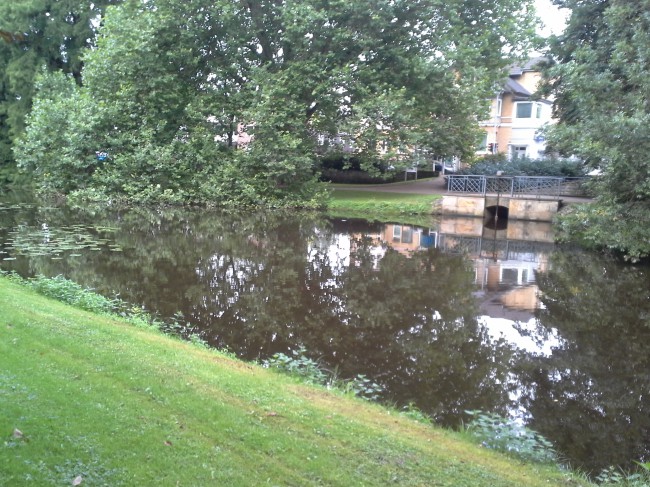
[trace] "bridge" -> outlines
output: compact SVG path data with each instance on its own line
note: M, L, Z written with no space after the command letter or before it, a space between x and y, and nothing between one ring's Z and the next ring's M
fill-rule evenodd
M566 199L574 200L586 198L585 182L588 178L510 176L448 175L447 180L447 193L443 195L442 214L482 217L486 220L499 220L516 219L536 221L551 221Z

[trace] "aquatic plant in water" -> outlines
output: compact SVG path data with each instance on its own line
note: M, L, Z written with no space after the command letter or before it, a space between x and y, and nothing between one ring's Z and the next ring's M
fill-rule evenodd
M55 258L65 254L71 257L81 255L74 253L83 250L100 250L102 246L107 246L112 251L122 251L121 247L115 244L108 238L101 238L96 234L114 231L114 229L103 227L90 227L82 225L74 225L51 228L44 222L39 226L19 225L13 230L9 232L9 238L4 244L4 249L0 257L4 260L13 260L18 256L24 255L31 256L50 256Z

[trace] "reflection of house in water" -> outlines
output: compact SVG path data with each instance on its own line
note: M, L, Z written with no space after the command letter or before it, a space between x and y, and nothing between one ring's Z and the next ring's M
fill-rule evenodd
M430 247L435 246L435 234L429 230L419 227L415 227L410 225L392 224L384 224L379 236L380 240L395 250L408 256L413 252Z
M455 253L462 252L473 260L478 289L476 295L482 300L481 309L486 315L511 319L515 321L528 321L539 306L539 291L535 281L536 272L547 270L549 256L554 247L554 236L550 223L519 221L509 221L505 229L490 229L485 227L482 219L474 218L455 218L441 223L440 246L445 251Z
M336 233L350 243L345 246L348 257L347 263L355 264L354 256L361 246L370 246L370 251L375 258L375 266L379 267L387 249L391 248L406 256L428 248L437 248L447 253L460 253L472 260L475 272L476 296L481 302L480 307L483 314L497 318L507 318L513 321L528 321L539 306L539 292L536 282L536 272L548 270L548 258L554 247L554 235L550 223L521 221L509 221L507 227L502 229L488 229L481 218L452 217L442 219L433 229L400 224L369 223L362 220L349 220L334 224Z
M476 283L478 288L475 294L481 301L480 308L482 313L491 317L506 318L515 321L528 321L539 306L539 289L535 282L535 272L546 270L548 263L547 254L540 254L540 258L537 262L515 260L499 261L483 258L473 258L476 278Z
M481 309L490 316L507 318L517 321L527 321L539 306L538 289L535 276L537 271L545 271L548 267L548 257L554 246L554 236L550 223L510 221L505 229L495 230L486 228L481 218L459 218L443 218L436 230L399 224L383 224L372 235L372 239L382 251L376 255L380 260L388 246L407 256L417 251L436 246L447 253L462 253L473 261L477 288L476 296L482 299Z
M413 253L431 247L435 247L437 240L437 233L425 228L408 225L387 223L389 224L377 223L369 225L364 221L346 220L346 228L349 241L349 250L352 257L360 245L369 243L372 247L371 253L375 256L376 261L375 265L378 266L381 259L389 248L394 250L408 257ZM363 227L359 227L360 222L364 222Z

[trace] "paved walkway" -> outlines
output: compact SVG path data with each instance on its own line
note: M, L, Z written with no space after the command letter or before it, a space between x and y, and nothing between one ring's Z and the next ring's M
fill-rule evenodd
M451 194L447 190L444 177L440 177L385 184L362 185L354 184L340 184L336 185L336 190L376 191L381 192L416 194ZM586 203L591 201L591 198L564 196L558 198L564 203Z
M447 192L445 182L443 177L429 178L412 181L383 184L362 185L356 184L337 184L335 189L340 190L375 191L396 193L419 194L444 194Z

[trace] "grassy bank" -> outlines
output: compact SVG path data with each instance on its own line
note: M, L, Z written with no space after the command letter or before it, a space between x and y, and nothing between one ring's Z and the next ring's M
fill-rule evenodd
M434 194L419 194L397 193L367 190L339 189L334 184L331 199L328 209L332 212L342 213L343 212L363 214L398 215L432 215L435 211L436 203L442 196Z
M301 384L295 380L193 344L169 338L152 329L133 326L120 319L88 313L41 296L5 278L0 280L0 485L139 485L184 486L327 485L356 486L360 485L519 486L582 485L551 467L525 465L470 443L460 435L421 424L388 409L339 393Z

